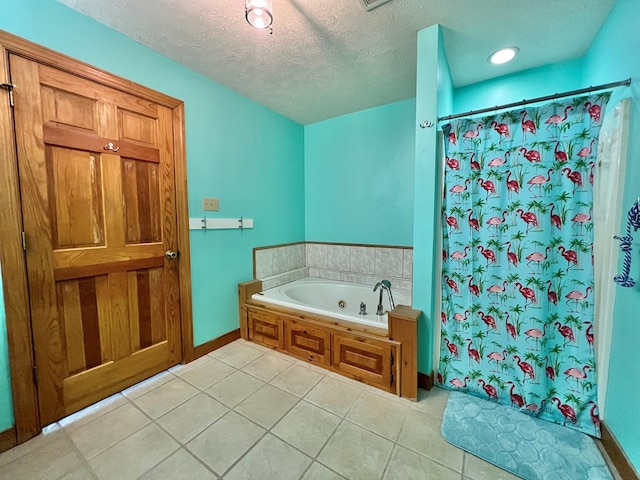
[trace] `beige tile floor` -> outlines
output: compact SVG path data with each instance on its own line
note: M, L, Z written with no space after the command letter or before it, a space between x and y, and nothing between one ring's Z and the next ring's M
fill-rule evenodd
M410 402L251 343L238 340L190 364L173 368L46 428L43 434L0 455L0 479L144 479L163 479L296 480L371 479L508 480L516 477L446 443L440 436L440 425L448 394L442 390L420 391L420 402Z

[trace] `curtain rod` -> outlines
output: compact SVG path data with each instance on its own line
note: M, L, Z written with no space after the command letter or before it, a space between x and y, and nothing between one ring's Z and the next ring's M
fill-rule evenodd
M467 116L480 114L499 110L511 108L544 101L551 100L587 93L608 89L621 86L629 86L631 83L631 78L627 78L626 80L604 84L587 88L579 89L531 99L525 99L521 101L502 105L497 105L494 107L486 108L478 110L471 110L467 112L437 118L439 123L441 121L451 120Z

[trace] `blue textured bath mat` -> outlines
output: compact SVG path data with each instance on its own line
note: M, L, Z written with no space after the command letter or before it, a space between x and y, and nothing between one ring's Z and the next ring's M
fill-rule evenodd
M542 420L514 410L510 407L459 392L451 392L443 418L441 430L443 437L451 444L527 480L612 480L613 478L600 452L591 437L565 427Z

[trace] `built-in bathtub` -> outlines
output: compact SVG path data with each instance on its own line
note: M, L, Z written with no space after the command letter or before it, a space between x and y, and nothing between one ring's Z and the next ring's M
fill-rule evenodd
M259 301L277 305L350 322L386 329L388 324L388 314L377 315L376 311L379 300L379 291L373 292L373 285L364 285L310 277L289 283L254 294L252 298ZM392 295L396 305L411 305L410 293L405 290L397 290L392 287ZM387 292L383 292L383 304L385 311L391 310ZM360 315L360 305L362 301L366 306L366 314Z

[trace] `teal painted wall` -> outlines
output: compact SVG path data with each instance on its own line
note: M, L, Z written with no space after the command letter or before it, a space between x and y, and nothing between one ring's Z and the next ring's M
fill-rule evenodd
M195 345L200 344L237 328L238 322L236 284L252 278L252 247L304 240L304 130L302 126L170 60L53 0L0 0L0 28L182 100L185 104L187 167L190 217L202 216L201 199L204 195L220 198L220 217L242 216L255 219L254 230L191 232L192 279ZM0 405L0 430L4 420L11 420L11 404L3 401ZM0 382L0 403L9 388ZM0 352L6 351L6 341L0 335ZM0 380L8 375L0 362Z
M6 323L6 316L4 306L3 283L0 268L0 432L10 428L14 423L12 398L11 394L10 375Z
M521 100L550 95L584 87L581 81L582 77L583 59L579 58L555 64L551 64L496 78L486 81L454 89L454 113L480 109L506 103L516 102Z
M452 103L452 83L439 25L434 25L418 32L416 109L413 127L416 135L415 148L414 226L413 307L423 311L418 327L418 371L428 374L434 369L434 312L437 299L435 288L439 284L435 272L439 269L438 210L438 201L440 194L441 167L438 158L438 129L434 127L422 129L418 125L426 120L436 123L437 117L451 113Z
M305 127L305 233L307 241L322 241L411 246L413 238L413 209L414 149L415 137L414 133L415 99L410 99L322 121Z
M622 225L619 230L610 234L621 235L626 229L626 212L640 196L640 59L637 54L640 50L640 3L636 0L618 0L584 59L584 83L597 85L632 77L631 87L617 90L609 105L615 104L617 98L632 97L628 156L624 184ZM640 350L637 343L640 338L640 319L638 315L640 308L640 235L636 232L633 244L632 278L636 279L636 286L632 288L616 287L616 299L614 315L605 417L605 421L635 467L640 473L640 410L637 405L640 394L640 378L637 369L640 364ZM620 256L618 271L622 272L622 256Z

